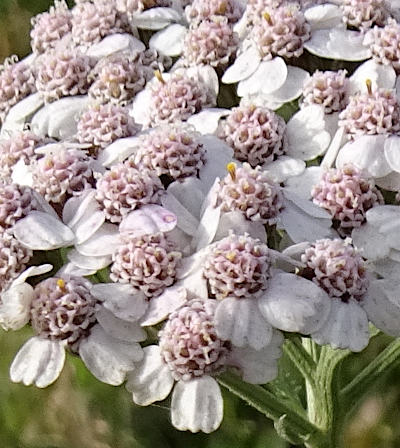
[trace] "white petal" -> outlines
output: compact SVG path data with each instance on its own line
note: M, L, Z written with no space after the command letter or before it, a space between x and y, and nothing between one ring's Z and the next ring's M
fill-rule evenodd
M218 241L228 236L231 231L238 235L242 234L247 233L253 237L251 238L256 238L263 242L267 242L267 236L265 226L259 222L254 222L246 219L242 212L234 211L221 214L218 227L213 240Z
M284 340L282 334L274 329L272 339L269 344L259 351L247 347L245 348L241 348L233 347L230 359L228 363L240 369L243 380L252 384L264 384L275 379L278 374L278 360L282 354L281 347Z
M199 179L192 177L188 177L179 182L177 181L171 183L167 190L167 195L173 195L178 202L189 212L192 217L199 219L201 206L205 198L205 195L202 190L203 186L201 181ZM179 217L180 211L165 205L167 209L175 213ZM164 202L164 198L162 197L162 202Z
M366 174L372 177L384 177L392 171L385 158L383 149L386 136L382 135L364 135L351 142L347 143L340 151L336 160L336 166L340 168L349 163L354 165L361 170L365 171Z
M214 134L217 130L220 118L229 115L230 111L229 109L212 108L208 108L203 110L198 113L191 116L187 121L189 124L193 125L196 130L202 134Z
M127 285L115 283L101 283L92 286L91 293L99 300L103 302L104 307L113 313L117 317L124 320L132 322L137 321L142 317L146 310L148 305L147 301L143 293L136 291L131 285Z
M365 62L360 66L357 69L349 79L348 95L354 95L361 92L366 93L368 92L366 80L369 79L372 84L372 91L375 91L379 88L391 89L394 88L396 78L396 74L392 66L388 66L379 64L373 59L372 59Z
M381 277L386 278L397 280L400 276L400 252L391 250L389 254L390 258L386 258L382 259L376 261L370 266L373 271L378 273ZM393 255L397 260L391 259Z
M35 112L43 106L44 101L41 97L40 93L34 93L18 102L16 105L11 108L6 117L2 126L1 131L1 136L8 136L8 133L13 132L20 130L23 130L26 121L29 121L31 117L35 114Z
M122 34L116 33L111 35L107 36L99 42L93 45L86 51L86 55L95 58L101 59L111 55L112 54L120 52L130 52L136 51L140 52L146 49L145 45L140 40L129 34Z
M305 18L311 27L312 31L319 29L327 28L328 29L336 26L342 23L342 19L343 13L339 6L328 3L308 8L304 13Z
M400 208L396 205L378 205L368 210L366 215L368 223L379 227L386 224L390 222L397 221L400 219Z
M196 81L201 82L210 89L210 92L212 92L216 95L218 95L219 89L219 79L217 74L214 68L208 65L195 65L181 70L182 75L187 76L192 79ZM176 74L180 72L180 70L176 70Z
M320 288L312 282L296 275L287 273L280 273L274 275L270 281L270 286L264 294L259 300L259 308L264 317L275 327L284 331L297 332L304 334L309 334L319 329L324 323L330 311L331 305L331 300L325 291Z
M174 311L186 302L187 292L185 288L178 284L170 287L166 288L162 294L156 297L151 298L146 312L141 320L141 326L149 326L154 325L166 319L170 313Z
M120 162L124 160L133 154L139 149L141 140L137 135L133 137L122 138L116 140L101 151L99 155L97 160L105 167L111 167L114 163Z
M155 49L165 55L170 56L178 56L182 53L184 45L184 39L188 31L186 27L182 25L178 24L172 24L166 28L154 34L151 38L149 42L149 47Z
M303 173L297 176L287 179L285 189L286 190L294 191L297 194L305 199L311 199L311 191L314 185L315 185L320 181L323 170L318 166L312 166L305 169Z
M62 247L66 247L72 244L75 238L73 232L58 219L46 213L37 211L31 211L29 215L19 221L14 225L13 230L15 237L25 246L33 250L49 250Z
M152 94L150 89L144 89L137 94L134 99L131 105L131 109L129 115L134 118L134 121L139 124L146 125L150 122L150 110L152 106Z
M359 61L367 59L371 56L370 50L363 46L363 34L358 32L345 29L341 27L338 27L333 29L324 29L314 30L312 34L311 39L304 43L304 48L308 50L311 53L324 58L339 59L347 61Z
M97 325L92 328L89 336L81 341L79 348L79 354L86 366L97 379L105 383L112 385L119 385L123 383L127 372L134 369L135 363L142 359L143 353L141 347L136 343L129 343L115 339L110 336L104 331L100 325Z
M369 340L368 318L365 312L358 303L353 300L345 303L338 299L332 299L331 311L330 315L322 327L316 332L311 335L314 340L320 345L329 344L334 348L349 349L354 352L362 351L368 344Z
M302 92L304 84L310 77L310 74L306 71L297 67L287 66L288 71L287 76L285 83L278 89L269 94L263 95L265 102L265 106L274 110L275 110L282 106L284 103L292 101L300 96Z
M314 241L318 239L337 237L337 235L331 228L331 220L318 218L313 217L292 203L293 202L286 201L284 209L280 212L278 226L286 231L293 242L298 243L304 241Z
M323 169L328 169L335 165L334 164L340 149L342 147L346 140L344 128L339 127L334 134L330 144L320 165Z
M209 297L208 290L207 281L203 275L202 269L194 270L194 271L179 282L179 285L185 288L187 292L189 298L199 298L208 299Z
M30 309L33 296L33 290L32 286L26 283L23 283L12 286L3 293L1 294L0 309L0 325L5 330L17 330L25 326L30 321Z
M162 201L163 206L172 211L178 217L178 221L177 226L189 235L194 235L199 225L199 221L180 203L174 195L167 191L167 194L163 196ZM201 209L200 208L201 201L197 208Z
M37 113L34 116L31 123L31 128L36 134L44 137L47 136L59 139L66 139L74 136L77 131L77 118L82 111L88 106L88 96L74 96L72 97L66 97L46 105Z
M288 147L286 155L303 160L311 160L320 155L324 154L330 143L331 139L330 133L327 130L327 126L324 117L324 112L323 107L316 105L305 107L292 116L287 125Z
M218 305L215 315L215 326L218 336L226 340L230 340L234 346L241 347L248 346L258 351L270 343L272 336L272 328L259 313L257 304L253 298L247 299L238 299L229 297L222 300Z
M155 345L144 347L144 356L142 361L138 363L136 369L128 374L126 387L128 391L132 392L133 396L133 400L137 405L146 406L158 401L165 399L169 394L174 384L174 380L167 364L164 363L160 355L160 351L159 347Z
M89 256L83 255L76 250L72 249L67 253L68 260L76 266L81 269L86 269L92 271L92 270L97 271L102 269L110 265L112 261L112 256L108 255L100 257Z
M178 381L172 393L171 410L171 418L173 426L180 430L188 430L194 433L200 431L207 433L214 431L220 426L223 416L223 401L220 389L218 383L212 378L208 376L194 379L187 381Z
M367 222L357 229L353 229L352 234L353 245L362 250L362 256L372 261L385 257L389 254L390 247L385 235L380 234L375 226L373 226Z
M107 223L104 223L91 237L82 243L76 245L76 248L81 254L89 256L103 256L110 255L114 252L116 248L119 243L119 234L118 227L115 225Z
M174 229L177 223L177 216L165 208L154 204L142 206L139 210L134 210L125 217L120 224L119 229L120 232L128 232L136 236L140 236L146 234L162 232L168 232Z
M264 61L260 63L256 71L249 77L244 80L239 82L237 89L237 94L241 97L251 95L260 92L265 94L269 94L279 89L286 81L288 69L283 59L279 57L275 57L274 59L268 61Z
M384 153L388 164L393 171L400 173L400 137L394 135L387 138L384 143Z
M104 307L100 307L96 312L96 316L97 320L103 329L111 336L116 339L128 342L140 342L145 340L147 336L146 333L137 322L126 321L118 318L111 312Z
M68 262L62 266L56 274L58 276L63 276L65 275L82 277L89 276L94 274L98 271L97 270L91 269L80 268L70 262Z
M275 183L281 183L286 182L289 178L298 176L304 172L306 166L304 161L286 156L282 156L270 163L265 167L264 172L267 172Z
M227 69L222 77L221 81L226 84L235 83L244 80L253 74L257 69L261 61L261 57L259 51L255 46L251 46L245 51L236 58L233 64Z
M33 176L32 169L31 165L26 165L23 159L21 158L14 165L12 168L12 175L11 173L12 182L20 185L32 187L33 185Z
M198 250L206 246L212 242L216 234L219 224L221 213L220 207L209 206L206 209L202 217L198 228L196 232L192 241L192 247Z
M283 193L285 198L290 201L299 208L301 209L309 215L316 218L326 219L330 221L331 217L330 213L326 210L318 206L311 201L303 198L294 192L290 190L283 189Z
M35 276L44 274L50 272L53 268L54 267L50 264L45 264L37 266L32 266L28 268L19 275L12 283L12 285L17 285L21 284L26 281L26 279L32 276Z
M377 178L375 178L375 182L378 187L379 185L379 187L387 190L396 192L400 191L400 173L394 171L383 177Z
M138 14L135 14L132 20L132 25L139 27L137 28L152 30L158 30L164 28L172 22L179 22L181 19L181 15L177 11L172 8L162 7L154 7Z
M65 359L65 351L63 343L59 341L52 341L35 337L31 337L21 348L17 354L10 368L10 377L13 382L21 382L25 385L30 385L34 384L40 388L46 387L54 382L58 377L64 365Z
M398 337L400 334L400 298L399 291L400 286L398 278L391 278L371 281L368 290L361 303L361 305L367 313L369 319L375 326L391 336Z
M227 164L232 161L233 155L233 149L223 141L212 135L203 135L200 140L206 150L206 162L200 171L199 176L203 186L203 191L206 195L217 177L223 177L227 174L226 167Z

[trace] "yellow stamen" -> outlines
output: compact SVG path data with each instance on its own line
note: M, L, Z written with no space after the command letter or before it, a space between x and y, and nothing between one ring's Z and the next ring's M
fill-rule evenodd
M269 25L273 25L273 24L270 14L268 12L264 12L263 14L263 18L266 20Z
M370 79L366 79L365 83L368 91L369 96L370 95L372 95L372 81Z
M158 80L159 81L163 84L165 84L165 82L164 78L163 78L160 70L155 70L154 73L154 75Z
M226 168L232 179L234 182L236 179L236 164L233 162L231 162L227 164Z
M65 290L65 282L64 280L60 278L61 279L58 279L56 283L57 283L57 285L61 290Z
M225 257L227 257L225 258L232 262L234 261L236 257L236 253L234 252L230 252L228 253L227 253Z

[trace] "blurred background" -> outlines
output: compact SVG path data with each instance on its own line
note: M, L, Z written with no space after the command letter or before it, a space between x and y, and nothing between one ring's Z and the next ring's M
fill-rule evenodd
M26 329L8 334L0 329L0 448L185 448L189 446L193 448L288 448L293 446L279 439L269 420L224 390L224 420L221 429L210 435L184 433L174 430L169 421L168 401L159 405L140 408L133 404L129 393L122 387L117 388L105 385L95 380L76 357L68 356L66 365L59 379L55 384L44 390L11 383L8 376L8 370L12 360L19 348L30 336L30 330ZM360 448L399 448L400 442L400 367L386 377L370 392L357 412L349 419L345 434L345 447ZM51 3L47 0L0 0L0 60L15 53L21 58L30 52L29 35L31 17L40 12L47 10ZM342 368L344 381L348 381L384 347L390 339L384 336L378 336L363 353L346 362ZM290 384L284 375L277 380L289 392L295 388L301 391L303 385L294 379Z

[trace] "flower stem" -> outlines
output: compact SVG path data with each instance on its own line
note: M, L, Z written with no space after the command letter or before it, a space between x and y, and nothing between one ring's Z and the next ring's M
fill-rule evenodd
M318 443L320 436L318 428L308 421L305 411L300 413L298 409L295 409L281 399L277 399L273 394L262 387L258 385L249 384L243 381L237 376L230 372L226 372L218 377L218 382L247 403L268 417L280 423L284 420L287 432L294 434L300 439L312 441L312 443Z
M343 404L344 408L350 411L357 405L363 396L375 382L382 378L382 375L387 373L396 366L400 359L400 340L396 339L391 343L365 368L340 392L340 398Z

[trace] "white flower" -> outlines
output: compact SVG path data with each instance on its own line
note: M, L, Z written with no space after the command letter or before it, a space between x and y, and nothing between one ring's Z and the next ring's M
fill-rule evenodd
M221 423L223 416L223 404L221 392L217 382L213 377L227 366L238 368L244 381L255 384L264 384L277 376L277 360L281 355L280 347L283 341L282 335L275 330L269 344L261 350L231 348L228 341L220 338L216 335L213 322L216 301L210 300L193 299L170 316L160 333L160 345L150 345L144 349L144 358L128 376L127 388L132 394L135 403L144 406L165 399L172 390L171 415L172 423L178 430L202 431L208 433L216 430Z
M25 343L17 354L10 368L11 380L29 385L34 384L38 387L46 387L57 379L64 365L66 348L79 354L86 365L96 378L111 385L120 385L125 379L126 372L134 369L134 363L142 359L143 353L138 343L147 337L137 322L145 310L144 298L131 289L116 285L122 305L130 299L129 313L124 312L122 319L118 317L118 308L113 301L104 296L105 284L98 289L92 289L89 281L79 277L60 276L46 279L33 288L22 280L22 276L42 274L51 270L50 264L38 267L32 267L21 276L2 297L3 302L0 308L0 322L4 329L18 329L30 321L36 334Z

